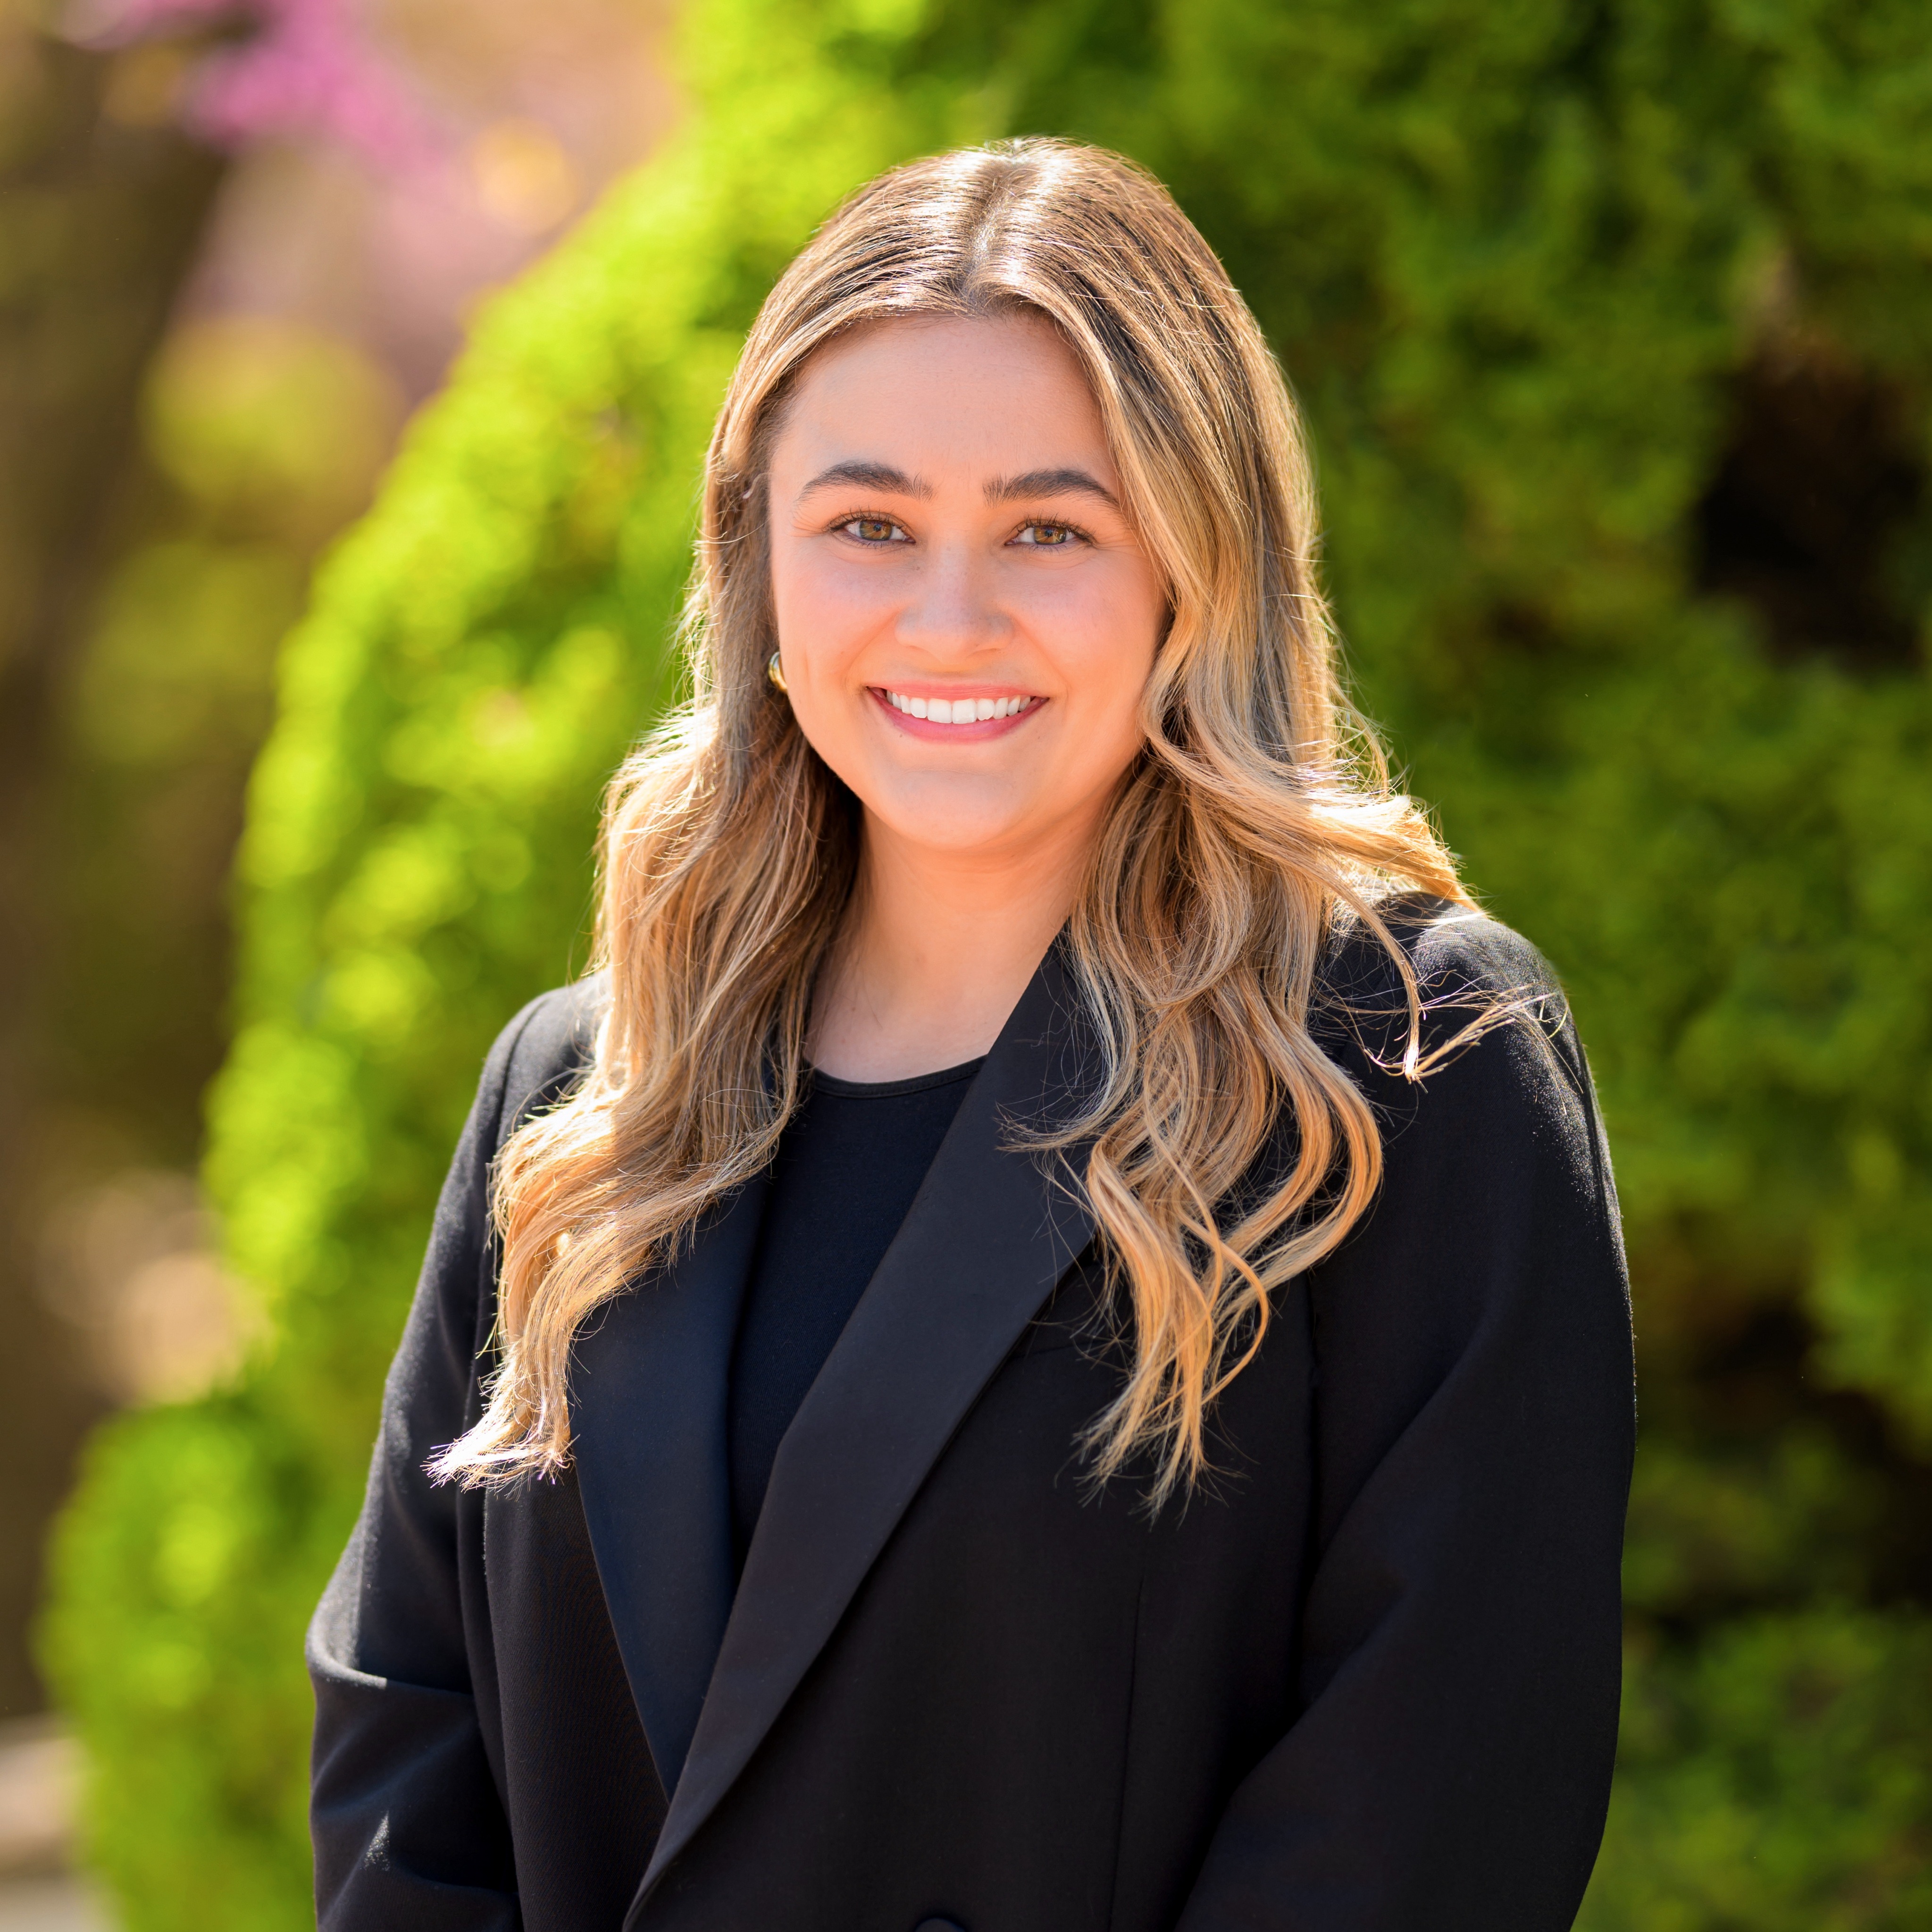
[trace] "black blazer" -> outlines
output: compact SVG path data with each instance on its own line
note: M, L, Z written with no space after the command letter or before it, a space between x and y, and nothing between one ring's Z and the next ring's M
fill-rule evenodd
M485 1496L429 1484L424 1460L477 1418L494 1301L484 1185L489 1160L518 1118L563 1091L584 1061L599 991L583 986L534 1002L496 1042L438 1209L422 1280L391 1377L364 1511L310 1632L317 1713L313 1811L321 1924L347 1932L1561 1932L1576 1910L1598 1842L1612 1757L1619 1682L1618 1556L1634 1424L1628 1299L1610 1173L1583 1059L1568 1024L1496 1030L1417 1088L1375 1064L1400 1003L1390 963L1358 944L1330 963L1322 1035L1385 1120L1386 1181L1372 1213L1334 1257L1283 1292L1263 1346L1214 1412L1214 1478L1184 1504L1148 1513L1143 1471L1093 1494L1073 1446L1120 1374L1094 1320L1100 1276L1082 1203L1004 1140L1084 1064L1060 964L1050 956L968 1090L925 1185L783 1443L742 1580L734 1588L724 1400L734 1321L762 1208L755 1185L712 1217L682 1258L596 1316L574 1353L573 1470ZM1503 928L1439 908L1413 947L1431 988L1552 989L1537 956Z

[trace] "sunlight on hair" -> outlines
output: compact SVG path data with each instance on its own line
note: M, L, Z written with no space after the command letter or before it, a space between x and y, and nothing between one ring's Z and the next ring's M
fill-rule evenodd
M708 460L699 557L682 628L693 695L616 775L605 809L599 960L610 972L610 1004L589 1073L568 1100L518 1130L500 1160L494 1199L502 1254L497 1365L483 1418L431 1465L437 1475L476 1484L560 1467L568 1454L571 1341L587 1314L669 1255L706 1210L767 1166L802 1094L812 984L852 889L859 839L852 806L771 690L765 463L787 394L814 350L853 327L897 317L1042 314L1062 333L1091 384L1136 528L1167 581L1172 619L1142 704L1146 746L1111 809L1064 940L1102 1073L1072 1119L1035 1124L1023 1137L1042 1160L1086 1149L1082 1170L1133 1367L1087 1442L1101 1480L1144 1454L1155 1502L1204 1473L1210 1405L1259 1346L1273 1290L1334 1251L1375 1197L1382 1157L1370 1104L1310 1034L1319 969L1344 928L1385 950L1407 1035L1401 1071L1423 1076L1420 989L1383 910L1396 892L1467 904L1453 861L1414 803L1391 790L1379 748L1340 692L1332 626L1317 574L1315 491L1300 419L1257 323L1204 240L1158 182L1119 157L1064 142L1031 140L934 157L887 174L848 200L781 278L753 327L721 412Z

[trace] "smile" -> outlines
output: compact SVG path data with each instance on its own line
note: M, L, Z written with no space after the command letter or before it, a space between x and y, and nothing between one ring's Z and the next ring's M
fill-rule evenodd
M1041 701L1036 696L1021 694L996 698L963 696L952 698L909 696L892 690L874 688L890 707L908 716L936 724L958 726L1019 716Z

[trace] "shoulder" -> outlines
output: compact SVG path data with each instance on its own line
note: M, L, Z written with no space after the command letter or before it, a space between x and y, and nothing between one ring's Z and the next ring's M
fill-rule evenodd
M530 1114L560 1099L592 1062L598 1033L609 1003L608 974L601 973L539 995L525 1006L500 1032L486 1063L482 1090L494 1101L496 1148Z
M1306 1277L1312 1332L1319 1366L1324 1544L1374 1482L1384 1522L1405 1480L1418 1510L1458 1508L1477 1493L1506 1494L1526 1468L1545 1486L1587 1478L1607 1530L1621 1510L1633 1415L1628 1288L1612 1170L1580 1047L1555 974L1533 945L1472 909L1416 898L1378 906L1400 959L1370 928L1336 934L1310 1017L1316 1039L1374 1108L1383 1155L1379 1186L1347 1236ZM1417 1061L1402 1064L1412 1024L1403 966L1413 974L1422 1011ZM1419 1446L1406 1463L1390 1462L1405 1436Z
M1598 1156L1594 1103L1586 1061L1559 980L1543 954L1517 932L1474 908L1418 895L1388 898L1375 908L1401 958L1366 922L1354 920L1333 934L1311 1004L1310 1026L1318 1042L1384 1114L1387 1128L1459 1138L1526 1135L1566 1144L1570 1158L1594 1166ZM1404 964L1414 980L1417 1009L1412 1011Z
M1406 989L1401 964L1388 941L1391 940L1412 973L1424 1005L1430 1012L1453 1012L1465 1001L1561 1000L1561 988L1550 963L1526 938L1476 908L1422 894L1402 894L1376 902L1372 908L1386 932L1387 939L1366 920L1352 915L1333 928L1317 976L1317 1011L1353 1011L1401 1018L1407 1012Z

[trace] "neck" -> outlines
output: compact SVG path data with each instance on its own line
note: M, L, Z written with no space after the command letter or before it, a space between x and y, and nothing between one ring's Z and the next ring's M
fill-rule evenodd
M814 1010L809 1052L814 1064L832 1076L866 1082L903 1078L962 1064L988 1052L1070 912L1088 856L1093 827L1031 845L1022 853L992 856L944 852L909 844L867 814L859 879L845 926L824 972Z

